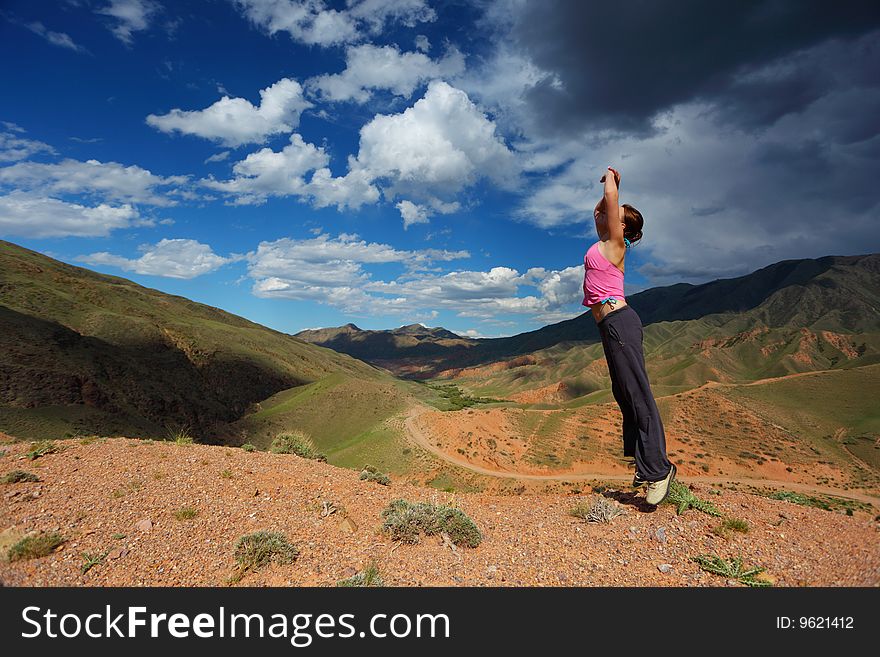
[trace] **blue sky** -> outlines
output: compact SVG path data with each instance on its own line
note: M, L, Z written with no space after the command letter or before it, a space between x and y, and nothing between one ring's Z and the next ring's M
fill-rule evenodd
M740 275L780 259L874 252L880 244L878 224L878 9L866 2L825 17L818 2L733 3L720 14L694 2L660 3L608 12L604 3L499 1L359 0L336 2L281 0L61 0L53 3L5 2L0 13L0 236L50 256L216 306L285 332L352 322L374 330L418 322L478 337L512 335L581 314L582 254L595 239L591 211L602 191L598 179L609 164L622 171L621 201L633 204L646 216L645 238L626 258L628 293L663 284ZM703 39L690 38L683 24L700 26Z

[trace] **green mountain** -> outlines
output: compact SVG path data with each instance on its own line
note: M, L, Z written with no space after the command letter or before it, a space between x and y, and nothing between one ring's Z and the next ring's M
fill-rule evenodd
M387 387L397 379L385 371L345 355L265 327L213 307L138 285L131 281L72 266L8 242L0 241L0 392L0 430L21 437L45 437L76 433L118 434L160 437L177 428L186 427L201 441L229 440L229 428L257 403L281 392L315 383L332 376L336 380L358 381L361 388Z

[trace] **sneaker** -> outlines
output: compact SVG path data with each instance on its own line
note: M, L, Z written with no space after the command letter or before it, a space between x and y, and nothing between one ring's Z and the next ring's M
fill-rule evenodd
M633 488L637 488L641 486L646 483L650 483L648 481L642 478L638 472L636 472L632 484Z
M668 495L671 484L675 477L676 471L675 465L673 463L668 474L664 479L657 481L648 483L646 495L646 503L657 506L664 501Z

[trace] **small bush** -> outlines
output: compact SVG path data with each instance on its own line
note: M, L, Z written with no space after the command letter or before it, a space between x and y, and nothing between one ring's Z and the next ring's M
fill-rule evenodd
M602 496L600 496L591 501L584 500L580 502L569 511L569 515L579 518L588 522L602 522L609 523L616 517L625 513L625 509L615 501Z
M373 481L386 486L390 484L391 482L390 478L385 474L379 471L374 467L366 464L360 474L360 480Z
M221 479L222 478L227 479L231 479L233 478L233 474L231 470L229 469L224 469L224 470L220 472Z
M273 441L270 447L270 452L278 454L295 454L303 458L326 461L326 456L317 451L312 441L305 433L298 431L278 435Z
M193 519L198 515L198 511L194 508L190 507L184 507L174 512L174 517L180 521Z
M357 573L351 577L337 582L336 587L382 587L384 584L381 578L377 564L372 561L364 570Z
M264 531L260 531L240 537L236 542L234 556L239 568L238 573L230 579L234 582L240 580L246 572L258 570L273 561L280 564L289 564L294 562L299 554L299 550L289 542L283 534Z
M677 514L680 515L689 508L693 508L712 516L719 517L722 515L713 503L699 498L685 485L677 481L673 481L670 486L669 494L665 502L676 505L677 509Z
M37 475L20 470L15 470L4 475L0 480L0 482L9 484L25 482L38 482L41 480Z
M31 443L31 448L27 455L30 460L35 460L50 453L57 453L63 450L63 447L59 446L52 440L44 440Z
M53 532L24 537L9 549L7 557L10 562L21 560L31 559L46 556L63 543L66 541L60 534Z
M246 443L241 445L241 449L247 452L253 452L257 450L256 446L250 443Z
M770 582L756 577L766 569L759 567L748 569L743 569L743 560L739 557L729 560L713 555L700 555L696 557L693 557L693 561L697 562L703 570L715 574L731 579L734 579L750 586L757 587L768 587L773 585Z
M407 543L417 543L421 533L430 536L446 532L453 544L475 547L481 543L482 535L474 522L459 509L445 505L438 505L422 502L413 503L399 499L391 502L387 508L382 511L384 521L382 529L391 534L392 539Z

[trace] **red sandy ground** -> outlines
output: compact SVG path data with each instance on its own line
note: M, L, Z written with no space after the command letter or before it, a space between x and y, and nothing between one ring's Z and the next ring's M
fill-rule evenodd
M260 530L283 532L302 552L291 565L272 565L243 577L241 585L333 585L375 559L386 585L589 585L730 586L724 578L701 571L690 557L705 553L744 558L747 565L761 565L778 585L880 586L880 545L874 518L860 512L852 517L728 490L710 496L706 486L697 485L696 493L713 501L724 514L748 520L750 532L723 538L711 533L720 520L691 509L679 517L669 504L649 512L623 485L620 492L607 492L621 500L627 512L609 524L589 524L566 513L583 495L528 495L448 494L395 481L388 487L358 480L358 473L288 455L249 453L233 448L106 439L86 445L63 440L64 451L32 461L23 458L27 443L4 444L0 472L22 469L39 475L41 482L0 485L0 543L3 551L18 537L32 531L58 531L68 539L61 549L44 558L0 564L2 585L159 585L166 586L223 585L235 571L234 546L237 537ZM381 530L381 510L394 498L454 503L464 510L483 532L479 547L451 550L435 537L424 537L418 545L396 545ZM82 575L83 554L108 552L105 561ZM199 511L193 520L177 520L174 513L185 506ZM324 500L345 510L321 517ZM147 530L136 527L148 518L153 526ZM660 527L665 531L666 543L655 538ZM672 567L666 574L657 569L666 563Z

